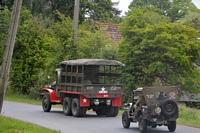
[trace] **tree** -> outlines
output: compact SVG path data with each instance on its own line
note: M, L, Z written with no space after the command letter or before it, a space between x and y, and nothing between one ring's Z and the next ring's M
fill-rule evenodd
M103 22L112 22L112 19L114 19L118 18L119 20L121 12L118 8L114 7L114 6L118 4L117 2L113 2L110 0L93 0L92 4L91 2L91 7L88 11L87 15L89 16L89 20Z
M199 73L198 69L194 67L193 63L199 59L200 55L200 42L197 40L198 34L195 29L179 24L167 23L163 21L165 19L160 19L160 21L154 22L155 18L153 17L148 17L151 13L147 12L143 12L142 10L134 8L128 15L122 23L120 27L120 30L123 36L123 38L119 45L119 60L126 64L125 79L125 84L127 89L125 95L126 95L132 91L129 89L135 89L136 87L158 85L172 85L179 86L183 90L197 92L200 90L198 80L199 82Z
M111 22L112 20L110 19L115 19L114 22L121 22L120 19L120 17L121 11L116 8L112 7L118 3L114 2L110 1L112 0L95 0L91 1L87 0L80 0L80 4L79 21L81 23L85 21L86 19L86 14L89 18L87 19L94 21L107 22ZM29 1L24 1L23 4L28 10L30 10L32 15L37 16L42 16L45 18L54 18L54 20L59 20L59 16L54 12L57 10L62 14L66 15L64 16L69 16L72 20L73 18L74 12L74 8L75 0L33 0ZM14 0L5 0L7 6L8 6L10 10L12 6ZM117 21L116 19L117 17Z
M66 16L58 11L56 11L56 13L58 17L61 21L56 22L55 20L54 24L53 22L49 28L53 32L51 36L54 36L56 38L59 45L57 48L57 51L54 51L57 53L57 57L56 55L58 61L67 60L70 59L71 53L75 51L71 51L71 46L73 42L73 31L72 26L73 22L71 18ZM60 62L56 62L58 63Z
M6 41L8 35L8 31L10 22L11 11L10 13L9 10L6 8L2 9L4 10L0 10L0 64L2 64L3 55L5 47Z
M198 8L190 1L192 0L147 0L133 0L130 5L129 8L131 9L133 7L139 8L150 7L154 6L155 7L161 10L163 14L167 17L171 19L171 22L173 22L179 19L184 17L187 13L189 10L193 10Z
M45 69L46 59L52 56L51 50L54 43L55 45L55 40L49 37L45 34L45 30L42 23L37 20L37 18L31 16L29 11L28 11L24 8L21 13L20 25L18 29L18 32L15 45L11 69L10 82L11 80L10 85L13 90L13 91L18 92L24 94L29 94L31 88L34 88L37 82L40 78L40 77L43 73L42 69Z
M95 27L91 28L90 23L85 23L79 26L79 33L77 45L77 58L96 58L100 57L102 51L106 50L104 49L109 49L111 44L111 39L106 36L104 32L105 32L105 29L99 28L95 29Z
M193 12L191 10L185 17L175 22L179 23L189 26L193 27L194 28L199 32L200 32L200 14L199 16L200 11Z

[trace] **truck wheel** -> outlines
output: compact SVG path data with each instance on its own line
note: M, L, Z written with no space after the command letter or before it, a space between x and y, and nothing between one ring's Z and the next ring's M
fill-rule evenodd
M171 124L168 125L168 129L170 132L174 132L176 129L176 121L171 121Z
M80 106L80 102L78 98L74 98L72 102L72 104L71 108L73 116L78 117L80 117L82 112L82 110Z
M71 106L71 99L69 97L65 97L63 101L63 111L65 115L70 116L72 115Z
M42 105L44 113L45 112L49 112L51 109L52 105L50 101L50 97L49 93L47 93L43 96L42 101Z
M87 108L83 107L81 107L81 115L83 118L86 114Z
M130 126L130 119L128 117L127 111L124 111L122 115L122 124L124 128L129 128Z
M105 115L108 117L113 117L114 111L114 107L110 106L106 108Z
M100 109L96 110L96 114L99 115L97 116L104 115L105 110L103 109Z
M153 125L150 127L155 128L157 127L157 125Z
M117 116L119 111L119 107L113 107L114 109L113 117L116 117Z
M138 124L140 125L138 125L141 133L145 133L147 129L147 122L144 118L143 120L143 116L141 114L139 117L139 121Z

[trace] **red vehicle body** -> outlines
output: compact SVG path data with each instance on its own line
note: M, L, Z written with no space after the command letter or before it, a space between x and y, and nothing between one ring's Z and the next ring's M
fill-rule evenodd
M95 59L80 59L76 60L64 61L60 63L60 68L56 70L56 82L50 87L45 87L42 89L45 93L43 97L42 104L44 112L50 112L52 104L63 104L63 111L65 115L72 115L78 117L85 116L87 110L91 109L96 112L97 115L105 115L109 117L114 117L118 115L119 107L122 106L122 97L124 93L124 90L122 82L123 78L123 69L125 66L124 64L118 61L113 60Z

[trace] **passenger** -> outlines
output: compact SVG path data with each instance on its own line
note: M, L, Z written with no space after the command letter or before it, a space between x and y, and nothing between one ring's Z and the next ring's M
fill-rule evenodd
M145 103L145 101L144 96L140 96L136 102L133 107L135 108L141 103Z

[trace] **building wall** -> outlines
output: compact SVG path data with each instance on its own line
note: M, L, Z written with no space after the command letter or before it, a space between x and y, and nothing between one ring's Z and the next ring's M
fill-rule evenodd
M122 35L118 32L120 31L118 30L120 25L119 24L115 24L101 23L94 23L96 24L92 23L92 26L97 25L102 28L105 28L105 34L107 34L112 40L112 44L116 44L118 42L122 39Z

